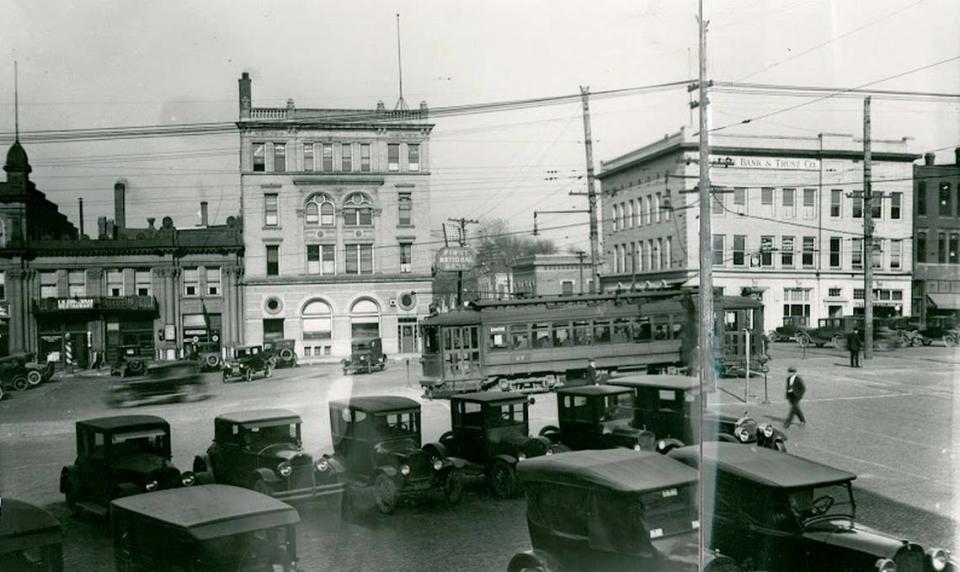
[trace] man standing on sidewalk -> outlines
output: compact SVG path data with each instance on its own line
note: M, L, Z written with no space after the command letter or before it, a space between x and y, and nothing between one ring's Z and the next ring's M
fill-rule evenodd
M797 369L792 366L788 368L788 375L786 387L786 398L790 404L790 411L784 423L784 428L788 428L793 420L794 416L798 418L801 426L805 426L805 417L800 407L800 402L805 393L805 385L802 379L797 373Z
M854 368L861 367L860 358L860 353L862 349L862 341L860 335L859 329L856 328L848 335L847 340L850 357L850 367Z

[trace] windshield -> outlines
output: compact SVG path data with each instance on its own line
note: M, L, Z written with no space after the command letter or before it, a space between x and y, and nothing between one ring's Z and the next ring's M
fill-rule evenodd
M419 414L415 411L407 411L405 412L393 412L375 415L375 430L377 435L384 440L389 440L410 438L419 439Z
M287 442L288 443L299 444L299 425L294 423L285 423L275 425L265 426L249 427L245 428L244 437L245 444L255 447L264 447L271 444Z
M167 455L169 445L168 434L164 428L116 433L112 436L112 456L121 456L144 453Z
M848 520L851 524L855 518L855 506L849 482L833 485L809 488L789 492L789 500L792 511L797 515L804 527L808 527L815 524L838 519Z
M634 397L632 393L624 393L622 394L612 395L604 397L603 410L600 421L608 421L624 419L632 419L634 412Z
M488 428L496 428L520 426L525 428L526 422L526 412L523 402L496 404L488 406L486 410L486 419Z

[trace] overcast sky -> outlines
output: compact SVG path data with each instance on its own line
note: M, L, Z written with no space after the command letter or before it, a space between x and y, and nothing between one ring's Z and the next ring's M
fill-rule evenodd
M400 12L406 102L443 106L577 93L581 84L595 91L681 80L696 74L697 6L694 0L580 2L571 0L265 1L165 1L108 0L95 2L8 0L0 24L0 107L0 133L13 131L13 60L19 60L21 132L33 167L33 180L76 222L78 196L84 197L88 235L100 215L112 216L112 185L119 177L128 181L127 225L144 227L146 217L172 216L179 228L198 224L198 201L208 200L215 222L236 213L239 188L237 134L113 142L29 143L30 130L231 121L237 117L237 79L243 70L252 73L254 106L280 106L291 97L299 107L374 107L379 99L392 108L397 99L396 13ZM708 0L710 78L726 81L854 87L960 55L960 1L947 0ZM585 200L566 193L585 189L582 118L579 103L537 109L437 119L431 145L433 160L433 217L436 228L446 217L506 218L516 231L532 227L531 209L584 208ZM689 122L688 93L683 89L595 101L592 105L595 165L677 130ZM960 144L960 105L942 102L874 100L873 135L878 138L910 137L913 152L938 149L938 162L953 162L953 147ZM826 101L735 129L740 132L815 136L818 132L862 133L862 103L851 98ZM716 125L794 105L803 99L716 93L712 97L712 124ZM872 86L876 88L960 93L960 59ZM586 243L586 224L546 235L563 245ZM585 222L585 215L556 215L542 220L547 226Z

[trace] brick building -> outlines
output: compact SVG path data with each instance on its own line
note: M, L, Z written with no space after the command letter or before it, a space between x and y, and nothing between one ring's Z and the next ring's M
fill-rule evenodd
M790 322L816 326L819 318L863 313L863 264L874 263L876 315L910 315L912 255L912 163L918 156L908 152L906 140L872 142L874 192L885 196L873 204L876 237L881 240L868 263L863 248L863 199L856 192L863 189L862 141L849 136L824 134L816 137L739 136L719 133L711 137L711 182L714 187L711 208L714 285L728 295L751 294L765 301L765 330ZM602 209L605 263L601 282L604 289L646 281L696 286L699 263L699 198L694 190L699 173L698 140L684 131L602 163Z
M253 108L251 79L245 72L239 81L239 128L241 155L241 201L246 259L245 270L244 334L248 344L283 338L296 340L298 354L307 362L349 355L353 338L381 336L386 353L418 352L418 319L427 315L431 300L431 248L429 244L430 163L428 110L424 102L415 110L387 111L381 102L375 110L349 109L297 109L291 99L284 108Z
M913 294L914 304L914 314L926 322L928 318L940 315L954 315L960 312L960 148L956 148L954 165L936 165L934 153L924 156L924 164L914 167L915 202L914 215L914 243L915 261Z
M242 244L240 223L231 217L226 225L192 229L177 230L168 216L157 229L152 218L146 228L127 228L125 218L125 185L115 185L116 220L99 219L97 240L80 236L75 226L29 180L30 166L23 148L16 142L7 155L7 182L0 185L0 229L4 229L0 252L0 291L6 316L0 348L7 353L34 352L42 359L87 366L96 359L113 361L120 345L135 344L154 357L171 359L188 352L195 339L230 345L239 343L239 297Z
M590 261L574 254L537 254L518 259L512 266L513 292L518 297L569 295L590 292L592 283Z

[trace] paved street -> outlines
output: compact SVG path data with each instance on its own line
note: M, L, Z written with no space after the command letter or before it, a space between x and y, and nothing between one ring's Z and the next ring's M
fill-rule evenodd
M810 349L804 358L795 343L775 344L769 383L770 404L744 403L723 391L715 396L723 409L735 414L747 409L760 420L781 422L787 408L782 387L788 365L796 365L809 386L803 406L808 418L808 426L789 428L789 451L858 473L858 512L863 523L924 543L956 548L957 487L956 455L957 429L956 373L960 360L956 351L941 347L915 348L880 354L860 370L847 367L846 355L832 349ZM279 370L272 379L224 386L216 374L209 374L211 398L203 402L158 404L120 411L107 409L102 400L111 378L70 379L11 396L0 403L0 493L45 506L64 522L66 570L99 570L111 567L112 548L106 529L94 520L71 517L57 489L60 466L72 462L74 454L74 420L127 412L159 414L172 424L175 464L189 469L194 455L203 451L212 439L212 419L218 412L264 407L288 407L300 413L304 420L304 443L309 451L329 451L331 442L326 402L351 395L396 394L419 399L416 361L411 361L409 386L403 363L392 363L385 373L344 377L335 365ZM391 517L357 511L344 521L320 504L301 506L300 549L306 570L429 570L454 561L461 570L503 570L512 553L529 547L522 499L503 501L490 497L478 482L459 506L450 509L440 500L405 506ZM449 425L449 409L446 401L424 401L423 410L424 439L435 440ZM531 410L533 431L555 420L555 398L539 394ZM744 380L721 380L721 389L742 396ZM749 392L763 399L763 377L752 378Z

